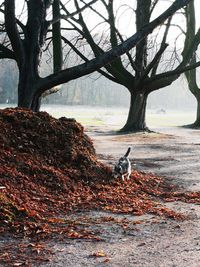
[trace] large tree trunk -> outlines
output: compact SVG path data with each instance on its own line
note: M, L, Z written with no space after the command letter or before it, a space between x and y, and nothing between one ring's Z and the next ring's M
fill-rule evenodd
M146 107L148 94L144 92L136 92L132 93L131 92L130 107L129 112L126 124L124 126L120 131L121 132L129 132L144 131L149 129L146 126L145 118L146 112Z
M128 117L125 126L119 131L124 132L134 132L147 130L145 119L146 108L147 96L148 96L145 92L141 90L137 90L136 86L135 89L130 91L131 93L130 105ZM137 67L135 73L135 84L140 84L145 70L147 66L147 37L144 37L136 46L135 64ZM137 0L136 17L136 27L137 31L141 29L144 25L149 23L150 18L150 14L151 0Z
M41 50L46 36L47 30L46 13L49 6L51 2L50 0L44 1L30 1L27 3L28 7L28 18L26 26L25 37L24 41L22 42L23 46L23 63L19 67L19 73L18 96L18 106L32 109L34 111L39 111L40 107L40 96L38 93L36 96L37 90L37 84L39 79L39 73L38 69L41 57Z
M31 109L31 110L35 112L39 112L40 110L42 97L36 96L35 96L32 102Z
M194 123L193 122L192 127L196 128L200 128L200 98L196 98L197 100L197 108L196 119Z
M52 2L51 0L39 1L27 1L27 23L22 28L24 31L23 40L21 37L15 16L15 0L6 0L5 3L5 19L6 29L11 42L12 48L16 56L16 61L18 65L19 71L18 96L18 106L21 107L29 108L38 112L40 103L39 99L40 95L36 96L36 89L38 85L39 75L38 69L40 61L41 55L41 50L45 40L47 32L48 26L49 26L46 20L46 13Z
M35 80L32 80L34 79L30 77L30 73L29 73L26 71L22 71L19 76L18 93L18 106L21 107L27 108L31 109L32 108L32 104L35 91L34 84L35 84Z
M194 123L190 125L190 127L199 128L200 128L200 89L197 83L196 76L196 70L192 70L190 71L185 73L186 79L187 77L188 85L189 89L196 99L197 103L197 108L196 119Z
M41 103L41 96L36 95L35 93L36 91L34 86L34 82L30 82L30 80L29 80L25 82L23 78L19 79L21 80L18 85L18 107L27 108L31 109L32 111L36 112L40 111Z
M22 66L21 65L19 73L18 94L18 105L19 107L23 107L33 109L33 101L35 96L37 83L39 79L38 70L38 63L39 55L38 50L34 48L30 49L31 45L31 43L27 40L25 44L24 45L24 51L25 51L23 60L24 62ZM38 110L33 110L36 111Z
M196 25L195 10L194 1L193 1L187 6L185 15L186 15L187 22L186 26L187 26L186 36L185 43L185 48L183 52L183 56L188 53L189 50L191 50L190 47L191 43L194 43L195 38L197 42L198 45L200 42L200 35L199 33L195 34L196 30ZM196 119L194 123L190 125L190 127L199 128L200 128L200 88L197 82L197 74L196 69L194 69L184 73L186 77L188 83L188 87L189 89L196 99L197 103L197 110ZM193 52L193 55L190 61L193 64L197 62L197 58L196 53ZM199 46L197 45L196 49Z

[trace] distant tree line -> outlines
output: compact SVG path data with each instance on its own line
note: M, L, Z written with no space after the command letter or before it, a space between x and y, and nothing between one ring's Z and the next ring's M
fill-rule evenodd
M66 85L63 85L61 89L56 93L47 95L42 98L42 103L68 105L88 105L111 106L120 105L118 106L126 105L129 100L128 92L127 92L120 86L111 83L106 79L98 76L94 74L92 77L84 77L71 82ZM17 68L12 61L5 62L4 60L4 64L0 64L0 104L17 104L17 94L18 72Z
M124 90L123 86L111 82L107 79L99 76L96 72L94 74L84 77L63 85L56 93L45 96L42 100L42 104L72 105L109 106L123 106L129 108L130 97L128 91ZM194 99L187 89L187 84L183 75L181 79L168 88L151 95L148 102L148 108L153 109L158 109L162 107L165 109L182 108L192 108L194 105ZM18 71L13 61L3 61L4 64L0 64L0 104L17 104L17 95ZM42 72L44 73L48 72L48 66L42 67Z
M18 74L17 69L14 62L13 61L5 60L0 64L0 103L17 103L17 99L18 95L17 94Z

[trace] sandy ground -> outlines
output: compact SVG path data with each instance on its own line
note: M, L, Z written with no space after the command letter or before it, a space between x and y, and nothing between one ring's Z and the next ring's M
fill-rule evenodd
M38 265L53 267L57 266L68 267L98 266L99 267L109 266L140 267L189 267L200 267L200 206L191 204L177 203L166 204L174 209L190 215L189 219L183 222L164 219L149 215L141 216L119 215L102 212L90 212L71 214L71 218L75 217L80 219L87 218L88 222L86 227L95 232L102 238L101 241L70 240L56 241L48 244L54 252L52 260L48 263ZM133 147L130 156L132 167L143 171L156 173L165 177L173 179L173 182L178 184L186 190L200 190L200 183L199 170L200 164L199 159L200 131L183 128L175 128L155 129L155 133L143 133L124 135L117 135L107 131L107 129L90 128L86 129L93 140L99 159L109 164L113 164L119 156L124 154L128 146ZM106 218L111 215L119 220L125 219L126 224L112 223L99 220L99 218ZM103 252L103 257L93 257L93 253ZM135 224L134 221L143 223ZM92 223L88 223L91 219Z

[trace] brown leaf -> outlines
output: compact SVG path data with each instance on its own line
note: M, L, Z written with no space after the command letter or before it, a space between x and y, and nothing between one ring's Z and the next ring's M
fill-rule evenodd
M103 251L100 251L92 253L92 256L97 257L107 257L107 254Z

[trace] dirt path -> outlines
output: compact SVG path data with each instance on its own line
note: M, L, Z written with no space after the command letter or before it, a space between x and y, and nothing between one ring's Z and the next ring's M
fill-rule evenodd
M102 132L93 132L92 135L97 153L101 159L107 163L113 164L114 160L125 153L128 146L133 147L130 157L133 167L143 171L156 173L156 174L172 178L180 185L182 185L187 188L187 190L200 190L200 177L199 173L200 165L200 157L199 153L200 143L200 131L178 127L155 129L157 131L153 133L141 133L125 135L115 135L111 133L106 135Z

